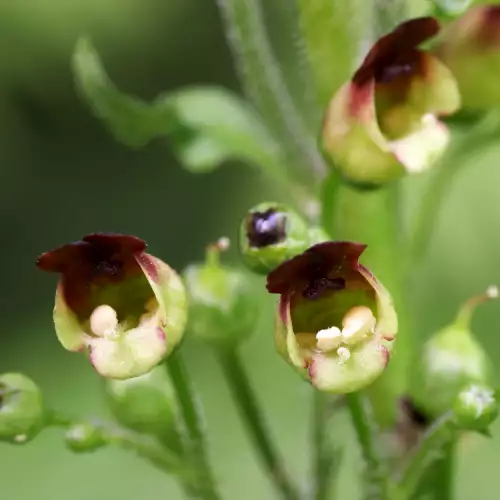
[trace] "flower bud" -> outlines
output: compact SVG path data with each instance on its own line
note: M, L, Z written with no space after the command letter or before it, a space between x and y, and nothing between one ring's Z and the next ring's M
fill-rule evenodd
M351 80L341 87L329 104L325 115L322 136L322 144L325 154L342 176L354 183L367 186L376 186L402 177L407 174L418 173L430 168L441 155L449 143L449 131L438 119L439 115L448 115L459 108L459 93L451 72L436 57L418 48L422 43L435 36L439 31L439 24L434 18L426 17L405 22L376 42Z
M460 390L469 383L488 384L492 382L493 371L492 366L487 354L471 332L470 327L471 316L477 305L485 301L498 296L498 291L496 287L490 287L485 293L471 298L462 306L454 323L437 332L424 344L412 383L411 396L416 407L430 418L436 418L452 408L456 397Z
M187 315L186 293L179 277L166 263L144 252L146 245L144 241L133 236L103 233L86 235L81 241L71 243L41 255L36 262L41 270L62 274L57 289L53 314L56 333L63 347L70 351L87 351L92 364L99 374L107 378L124 379L138 376L148 372L168 355L182 339Z
M262 203L250 209L241 224L239 235L239 247L244 263L255 272L261 274L266 274L286 260L304 251L308 245L308 229L305 223L299 215L285 205L271 202L269 203Z
M247 338L254 330L259 309L258 293L249 274L230 267L221 265L219 260L221 251L226 250L230 241L223 237L218 243L208 246L205 263L192 265L187 268L183 275L189 297L190 309L188 328L192 335L206 341L217 345L234 346Z
M21 444L27 442L36 436L43 427L45 419L45 411L43 403L42 393L37 385L31 379L21 374L11 373L0 375L0 440Z
M148 373L128 380L106 380L106 389L111 410L115 418L123 425L138 432L163 437L168 436L175 427L177 415L177 400L169 377L163 367L158 366Z
M73 452L78 453L93 452L100 448L104 447L106 443L103 437L100 429L86 422L79 423L76 423L67 429L65 439L67 447Z
M482 433L488 434L488 429L497 417L498 413L498 405L495 396L494 391L487 386L480 384L472 383L461 390L456 397L453 408L455 417L456 424L463 430L473 430Z
M463 107L468 109L486 111L500 106L500 87L498 83L500 79L500 5L481 5L473 8L445 28L439 44L436 49L436 54L453 73L458 84L462 100Z
M312 246L303 253L285 262L268 275L267 288L270 293L280 294L276 315L275 339L278 352L319 390L342 394L357 391L371 384L384 370L389 360L391 348L397 332L397 317L389 294L370 272L357 261L367 246L352 242L326 242Z

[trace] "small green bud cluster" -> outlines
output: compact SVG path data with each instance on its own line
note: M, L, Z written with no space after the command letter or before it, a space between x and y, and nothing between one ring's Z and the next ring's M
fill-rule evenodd
M472 315L477 305L498 297L498 289L490 286L485 293L473 297L466 301L460 309L454 322L436 333L424 344L412 385L411 396L416 407L432 421L450 410L454 410L457 424L460 428L480 431L484 432L496 416L497 406L493 389L493 367L488 355L472 333L470 326Z

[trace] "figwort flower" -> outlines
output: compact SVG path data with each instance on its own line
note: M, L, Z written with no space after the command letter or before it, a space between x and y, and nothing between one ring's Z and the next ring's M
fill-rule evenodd
M282 203L264 202L250 209L241 223L239 234L239 248L244 263L253 271L260 274L266 274L286 260L304 251L308 246L308 228L303 219L294 211Z
M439 45L436 50L436 54L452 71L458 84L462 100L462 105L466 108L484 110L488 110L493 106L500 106L500 5L481 5L473 8L445 28Z
M401 177L407 173L417 173L429 168L445 149L449 141L449 131L436 117L449 114L457 110L460 101L457 86L451 72L436 57L418 48L422 43L435 36L439 31L439 24L433 17L426 17L411 20L401 24L392 32L378 39L351 80L341 87L328 106L324 120L322 143L326 155L345 178L359 184L378 185Z
M186 294L180 278L166 263L144 252L147 243L137 237L117 234L97 233L85 236L81 241L71 243L41 255L36 262L41 270L62 274L55 297L54 320L56 333L64 348L71 351L88 350L91 361L97 372L108 378L124 379L138 376L148 372L164 358L182 340L187 314Z
M384 370L389 360L389 351L397 331L397 317L389 294L370 272L357 261L367 246L352 242L325 242L314 245L301 254L287 261L268 275L267 291L281 295L277 308L275 337L277 348L281 355L307 378L317 389L338 393L347 393L359 390L373 382Z

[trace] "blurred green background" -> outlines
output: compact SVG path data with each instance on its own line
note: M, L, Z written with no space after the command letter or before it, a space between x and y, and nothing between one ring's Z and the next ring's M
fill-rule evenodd
M149 99L161 91L193 83L216 84L238 89L213 0L13 0L0 2L0 207L2 282L0 309L0 371L23 371L40 383L50 405L76 415L106 415L100 381L84 358L64 352L53 333L51 314L56 278L38 273L34 264L37 254L93 231L114 231L136 234L149 241L150 251L179 269L202 256L205 244L224 234L235 238L237 223L247 207L272 195L272 190L255 172L232 163L210 175L190 176L177 165L166 142L157 141L142 151L131 151L116 143L76 98L68 61L78 35L90 34L111 76L123 89ZM412 303L419 340L449 321L462 300L500 281L500 247L499 146L473 158L454 183L445 204L429 254L415 272L417 292ZM117 500L181 498L175 483L135 457L112 448L87 456L75 456L65 450L59 430L49 430L27 446L0 445L0 499L33 500L45 497L54 500ZM189 363L206 409L212 455L226 498L245 500L272 498L270 485L261 474L210 350L188 339L185 347ZM269 422L294 473L307 478L309 389L273 352L272 299L262 292L265 313L255 335L244 348L245 359L269 417ZM495 500L499 498L500 431L493 440L471 437L461 445L458 500ZM357 488L358 455L342 414L332 424L332 433L346 449L338 499L350 499ZM496 361L500 361L500 306L492 304L481 307L474 319L474 328ZM421 181L406 182L410 201L418 200Z

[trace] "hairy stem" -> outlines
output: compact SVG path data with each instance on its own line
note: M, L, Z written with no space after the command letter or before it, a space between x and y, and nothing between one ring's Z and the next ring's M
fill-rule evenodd
M453 447L448 450L448 445L453 442L457 431L454 425L454 417L453 412L449 412L439 419L429 428L411 457L406 467L403 471L398 482L401 496L404 500L410 500L417 488L425 472L438 461L445 458L448 451L451 452ZM451 487L452 475L450 467L452 467L452 453L446 459L450 461L445 463L444 476L440 478L436 485L433 484L433 489L438 484L440 485L439 494L440 499L447 500L450 498L449 493Z
M282 144L287 153L290 164L295 166L295 171L302 174L302 178L308 183L305 166L320 176L324 171L323 160L316 150L314 138L309 135L303 121L302 117L298 114L272 50L262 15L260 0L218 0L229 44L232 50L238 72L245 91L256 107L271 130Z
M170 474L177 474L185 479L190 472L189 467L182 458L161 446L153 439L147 436L141 435L127 429L121 427L113 422L109 422L93 419L87 423L97 429L106 443L112 445L134 452L146 459L161 470ZM46 425L52 427L57 427L67 429L81 422L59 412L51 411L49 414Z
M360 448L365 466L364 493L364 498L372 500L385 500L388 495L388 481L387 472L384 467L378 452L375 441L375 430L373 427L373 420L369 413L363 397L360 393L351 393L346 395L347 405Z
M402 290L402 251L399 197L398 186L390 186L371 191L363 191L341 181L324 192L323 203L324 212L323 220L333 239L358 241L368 245L361 259L392 294L398 315L400 335L397 340L397 351L391 355L391 360L384 374L367 391L373 407L374 416L380 426L387 427L393 425L397 416L397 408L396 399L404 390L406 382L408 359L411 354L411 338L404 309Z
M189 437L190 452L189 456L198 469L198 490L201 498L205 500L219 500L220 496L218 492L215 480L213 476L206 448L205 428L202 416L200 414L197 398L182 359L179 350L168 357L166 362L167 368L175 389L185 426Z
M329 442L326 430L329 419L330 410L329 405L331 396L313 388L312 396L313 400L312 405L313 409L312 428L312 433L311 438L313 455L312 459L313 467L313 485L311 498L315 500L326 500L329 495L329 491L331 484L331 479L330 475L334 458L333 456L331 443Z
M263 416L247 374L239 355L235 349L218 349L219 360L232 395L249 434L253 441L256 450L268 475L283 500L298 500L300 496L289 478L269 431L265 424Z
M348 78L350 73L353 69L353 63L357 57L358 48L356 41L361 38L362 16L362 9L366 10L359 0L351 0L347 2L343 0L297 0L301 27L305 47L314 78L318 103L322 109L326 106L333 94Z

